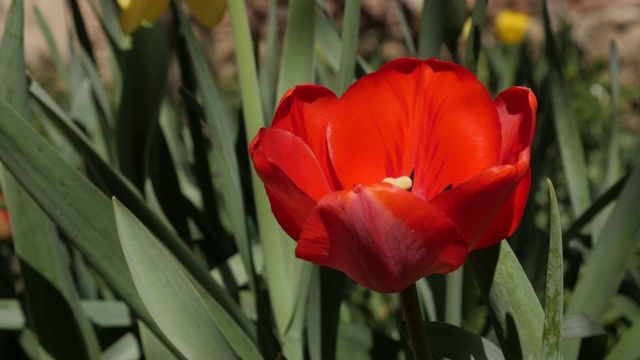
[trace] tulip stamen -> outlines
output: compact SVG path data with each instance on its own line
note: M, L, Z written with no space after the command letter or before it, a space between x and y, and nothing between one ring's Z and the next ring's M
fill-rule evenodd
M406 176L400 176L402 177L394 178L385 178L382 182L382 183L386 183L399 187L408 191L411 191L413 182L411 177Z
M443 193L448 191L452 189L453 185L452 184L448 184L450 185L447 185L443 191L442 191Z

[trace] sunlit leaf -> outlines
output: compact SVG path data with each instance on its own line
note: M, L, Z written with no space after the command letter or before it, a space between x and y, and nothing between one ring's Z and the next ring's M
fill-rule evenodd
M564 299L563 295L564 291L563 284L563 261L562 250L563 246L558 205L553 184L548 179L550 206L550 240L547 270L546 295L545 308L545 318L542 339L542 346L541 357L545 359L561 359L560 346L563 312Z
M218 326L212 315L208 311L203 301L173 259L134 216L115 199L113 203L117 228L123 252L137 290L145 306L162 331L187 359L204 359L215 353L225 359L237 358L236 354Z

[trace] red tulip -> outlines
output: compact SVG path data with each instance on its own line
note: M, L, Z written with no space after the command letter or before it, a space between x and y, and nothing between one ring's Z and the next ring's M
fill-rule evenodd
M399 292L422 277L434 273L448 273L462 265L470 251L492 245L511 235L519 224L528 194L531 180L529 161L531 144L535 126L536 98L528 88L510 87L494 100L471 72L456 64L434 60L399 59L358 80L339 99L327 88L314 85L297 86L286 93L276 111L271 127L261 129L250 145L250 152L256 171L264 183L275 217L286 232L297 241L296 256L307 261L340 270L363 286L382 293Z
M11 227L9 215L7 210L4 205L4 198L3 193L0 193L0 242L5 242L11 240Z

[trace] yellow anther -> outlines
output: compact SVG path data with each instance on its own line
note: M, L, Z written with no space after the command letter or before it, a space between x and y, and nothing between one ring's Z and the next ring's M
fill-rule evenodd
M410 190L412 187L412 181L410 177L406 176L400 176L402 177L394 178L386 178L381 182L386 183L387 183L401 188L406 190Z

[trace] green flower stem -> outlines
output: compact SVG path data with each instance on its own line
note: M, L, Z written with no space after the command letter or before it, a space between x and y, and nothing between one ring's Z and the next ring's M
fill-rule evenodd
M404 290L400 292L400 296L403 312L407 327L409 340L413 355L415 360L432 360L433 358L432 353L427 338L425 327L423 322L419 300L416 286L415 283Z

